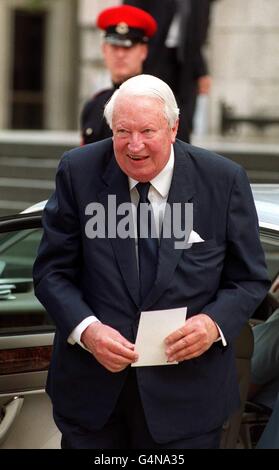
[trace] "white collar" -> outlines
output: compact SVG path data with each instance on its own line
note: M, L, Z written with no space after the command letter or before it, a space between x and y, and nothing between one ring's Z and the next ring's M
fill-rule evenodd
M163 198L166 198L169 192L171 184L173 174L174 166L174 150L172 144L170 156L168 162L158 175L153 178L150 182L152 186L156 189ZM128 176L130 192L135 186L139 182L132 178Z

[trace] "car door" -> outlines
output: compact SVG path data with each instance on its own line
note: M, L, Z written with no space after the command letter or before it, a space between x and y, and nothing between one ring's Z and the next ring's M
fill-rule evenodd
M274 310L279 307L279 226L271 228L261 227L260 232L262 245L265 252L265 256L269 277L271 281L271 287L265 303L261 306L266 308L263 312L258 311L258 318L264 320L271 315Z
M52 418L52 410L50 401L44 390L51 352L54 333L54 324L42 306L34 295L32 277L32 268L42 233L41 224L41 215L37 213L31 213L5 219L0 219L0 448L59 448L60 436Z

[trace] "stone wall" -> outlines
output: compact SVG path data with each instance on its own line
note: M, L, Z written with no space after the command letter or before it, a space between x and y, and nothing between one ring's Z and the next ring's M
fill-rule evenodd
M213 87L210 100L210 130L218 133L220 116L220 101L224 101L233 107L237 114L244 114L266 116L279 115L279 0L218 0L212 12L212 22L209 41L208 55L213 81ZM279 126L265 130L265 134L279 135ZM253 134L258 133L255 129L246 125L242 132Z
M197 125L202 133L206 131L215 134L220 132L220 106L221 100L233 107L236 114L261 115L279 115L279 0L219 0L214 2L211 14L211 24L206 51L213 82L211 94L208 100L201 100ZM80 10L79 21L81 36L81 55L80 104L89 96L110 83L109 77L104 69L100 49L100 33L94 26L95 19L100 10L108 6L119 4L121 0L80 0ZM256 128L249 126L240 126L239 132L245 134L260 134ZM279 135L279 126L267 128L265 134L275 136Z
M209 99L201 101L199 126L202 134L206 131L215 134L220 130L220 102L223 101L234 108L235 113L263 116L279 115L279 0L216 0L213 4L210 32L206 49L210 69L213 80L212 92ZM121 0L52 0L45 3L49 5L49 15L47 39L46 93L46 112L45 121L47 129L72 129L78 126L78 118L80 110L85 100L102 88L110 85L110 79L104 67L101 52L101 33L95 26L96 17L103 8L120 4ZM0 97L2 105L0 111L0 128L9 127L9 101L10 75L12 55L11 32L11 12L14 5L26 5L26 0L0 0ZM279 135L279 125L267 129L264 134L275 136ZM248 134L261 134L254 127L244 126L242 132ZM78 4L78 14L74 6Z

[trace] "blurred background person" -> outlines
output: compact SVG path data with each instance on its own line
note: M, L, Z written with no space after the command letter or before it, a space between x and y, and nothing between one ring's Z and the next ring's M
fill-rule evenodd
M258 404L262 405L270 411L273 409L276 402L279 391L279 308L277 308L269 318L263 323L261 323L253 327L254 343L254 350L252 358L252 366L251 370L252 374L252 381L249 393L249 399Z
M167 82L174 92L180 109L180 123L177 137L189 143L191 132L193 128L193 120L197 96L210 93L211 79L208 73L208 67L202 49L206 39L209 23L211 0L124 0L123 3L143 8L155 18L158 24L158 30L150 42L148 57L144 65L144 72L155 75Z
M104 106L116 89L125 81L133 76L138 75L142 73L143 63L147 56L148 50L148 41L156 32L157 26L156 22L150 14L141 9L132 6L124 5L105 9L98 16L96 23L99 28L104 31L104 38L102 46L102 51L106 67L110 72L112 83L112 87L101 91L95 95L86 103L81 113L81 122L82 144L86 144L98 141L112 136L112 133L103 116Z

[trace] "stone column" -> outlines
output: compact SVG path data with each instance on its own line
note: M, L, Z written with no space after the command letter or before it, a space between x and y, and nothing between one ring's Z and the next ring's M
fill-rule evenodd
M79 44L77 26L77 0L57 0L49 3L49 14L47 30L46 53L46 72L45 81L46 95L45 128L52 130L77 129L77 94L79 70L79 62L78 58L79 48Z

